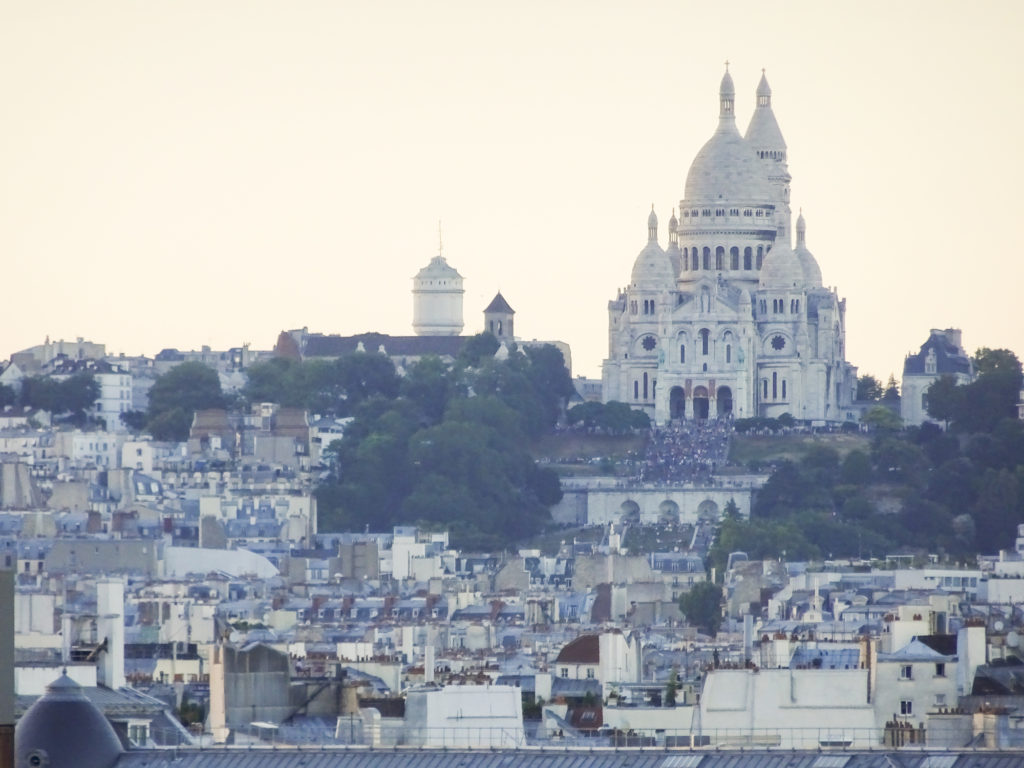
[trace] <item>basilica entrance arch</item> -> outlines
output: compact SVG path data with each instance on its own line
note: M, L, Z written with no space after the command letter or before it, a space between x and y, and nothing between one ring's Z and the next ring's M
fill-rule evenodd
M625 523L636 523L640 522L641 512L639 505L634 501L628 500L623 502L620 509L621 511L621 520Z
M682 387L676 386L671 388L670 393L670 418L674 420L677 419L683 419L685 416L685 402L686 398L685 391Z
M733 397L731 388L724 386L718 388L716 392L717 402L717 413L720 417L730 415L733 409Z
M693 392L693 413L694 419L705 420L709 417L709 394L707 388L703 386L697 386Z
M698 520L702 522L716 522L719 518L720 513L718 505L712 499L707 499L699 504L697 511Z
M678 524L680 519L679 506L676 502L666 498L659 506L659 523L663 525L673 525Z

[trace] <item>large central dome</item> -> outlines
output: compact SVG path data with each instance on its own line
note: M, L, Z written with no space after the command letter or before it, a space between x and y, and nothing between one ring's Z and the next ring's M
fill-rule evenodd
M734 103L734 89L728 71L723 78L720 90L720 115L718 129L698 153L691 166L686 180L684 204L770 204L773 200L772 190L763 166L754 150L739 132L735 124Z
M719 130L699 151L690 168L685 185L685 202L691 204L712 203L770 203L772 196L770 187L762 166L756 155L733 125L731 131Z

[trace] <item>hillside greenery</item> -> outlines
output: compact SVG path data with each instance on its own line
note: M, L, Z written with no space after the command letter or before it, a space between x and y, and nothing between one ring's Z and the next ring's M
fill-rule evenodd
M790 447L790 455L777 461L772 474L756 499L749 522L727 514L710 553L710 563L722 571L730 551L745 551L752 559L781 558L804 560L832 557L879 557L897 551L936 552L955 561L969 561L978 553L992 553L1012 546L1018 524L1024 522L1024 424L1015 417L1021 382L1021 365L1011 351L982 349L974 357L978 376L972 384L958 386L950 379L940 379L928 392L929 415L950 424L947 431L932 423L904 429L891 409L877 405L889 415L883 417L870 408L864 420L873 425L869 438L842 435L840 444L822 440L781 440L775 447ZM769 459L763 452L756 460Z
M560 351L551 345L515 350L504 360L494 358L498 342L488 333L468 340L459 360L449 367L436 357L426 357L409 366L403 378L383 376L383 367L360 360L361 370L373 372L352 389L350 382L327 398L335 411L353 417L342 439L333 444L334 468L330 478L317 488L320 530L390 530L394 525L415 524L431 529L447 528L453 544L466 549L499 549L539 533L550 518L549 507L562 498L557 474L536 464L530 452L532 444L553 428L573 388ZM258 384L267 393L267 378ZM322 396L315 389L309 397Z

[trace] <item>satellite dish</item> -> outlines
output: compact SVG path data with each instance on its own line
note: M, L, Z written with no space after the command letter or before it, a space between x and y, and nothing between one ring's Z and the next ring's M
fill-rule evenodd
M1007 646L1013 648L1019 647L1020 643L1020 635L1014 631L1010 631L1007 636L1006 641Z
M1004 625L1003 621L999 620L998 620L993 624L995 631L1000 632L1004 629Z

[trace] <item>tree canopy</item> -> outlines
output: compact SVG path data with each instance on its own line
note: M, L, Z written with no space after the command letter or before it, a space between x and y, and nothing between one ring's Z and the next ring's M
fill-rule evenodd
M183 441L187 439L195 411L224 407L224 400L218 375L211 367L199 362L185 362L174 367L156 379L149 392L149 406L147 412L146 427L157 440Z
M721 587L711 582L699 582L688 591L680 596L679 607L689 623L695 625L705 633L713 637L717 634L722 622L722 602L723 592Z
M42 376L24 378L21 386L20 401L22 405L47 411L57 416L66 414L69 420L77 424L83 424L87 417L87 413L95 403L100 393L100 388L93 375L87 372L80 372L63 379Z
M558 477L552 470L538 466L529 454L530 442L551 429L560 417L572 386L560 352L552 346L515 350L503 361L486 352L494 346L484 333L466 342L471 351L448 367L439 358L426 357L409 366L404 377L393 386L382 384L388 377L377 376L372 387L344 391L357 393L350 413L355 417L337 445L337 475L317 488L321 530L388 530L397 523L448 527L453 543L469 549L497 549L538 532L549 518L548 508L562 498Z

